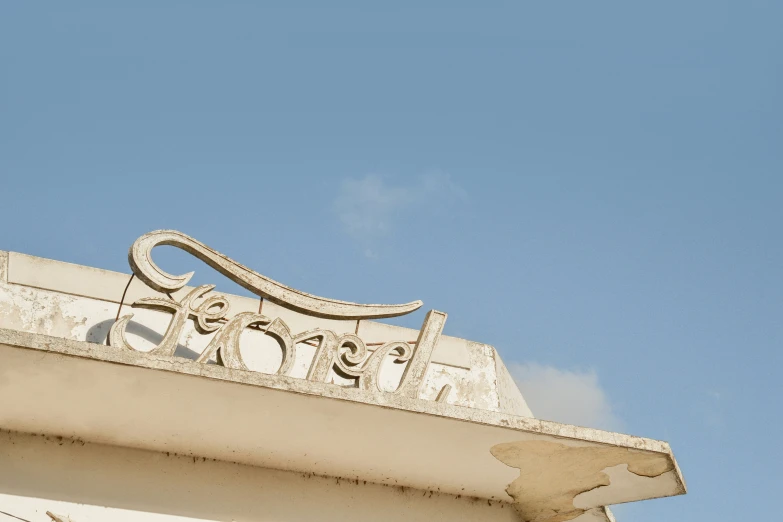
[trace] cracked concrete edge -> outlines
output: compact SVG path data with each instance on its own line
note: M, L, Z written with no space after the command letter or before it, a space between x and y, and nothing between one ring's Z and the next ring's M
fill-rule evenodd
M9 252L7 251L0 250L0 283L7 283L8 279Z
M389 393L371 395L358 389L311 381L297 378L230 369L221 366L201 364L188 359L156 356L142 352L122 351L108 346L0 328L0 344L25 349L37 350L59 355L80 357L109 363L126 365L266 388L365 404L425 414L506 429L576 441L594 443L663 454L672 460L681 489L685 493L685 482L668 443L652 439L559 423L555 422L419 399L412 399Z

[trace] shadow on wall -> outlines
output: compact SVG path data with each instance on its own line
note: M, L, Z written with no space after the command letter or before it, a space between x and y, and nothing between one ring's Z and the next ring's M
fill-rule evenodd
M40 499L43 514L48 500L188 517L204 520L247 522L278 522L338 520L342 522L442 521L457 522L483 520L502 522L518 521L515 510L508 504L459 497L411 489L365 483L359 480L328 478L163 453L93 444L67 439L0 431L0 494ZM75 511L67 514L74 520L80 522ZM137 515L131 520L144 519Z
M127 324L126 334L137 336L157 346L162 342L163 335L152 329L137 322L132 321ZM95 324L87 332L85 341L100 344L107 344L108 335L111 328L115 321L114 319L108 319ZM179 343L174 355L192 360L196 360L200 354Z

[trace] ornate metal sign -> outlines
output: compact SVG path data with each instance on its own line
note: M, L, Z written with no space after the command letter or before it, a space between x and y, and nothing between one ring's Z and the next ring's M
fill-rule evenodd
M133 307L151 308L171 313L172 318L162 340L150 353L173 358L181 334L189 320L194 320L197 330L204 334L217 332L196 361L204 364L214 357L219 365L234 369L249 371L240 353L240 336L245 329L254 328L275 339L284 354L277 375L289 376L299 343L313 344L317 349L307 375L308 380L326 382L331 371L353 380L355 386L371 394L386 393L380 388L379 375L382 364L392 356L394 363L407 365L397 389L392 393L417 400L433 351L438 343L447 315L434 310L428 312L415 344L404 341L387 342L371 353L364 342L356 334L338 334L330 330L316 329L294 334L283 320L256 313L241 312L228 319L230 305L226 297L211 293L215 285L202 285L190 291L179 301L169 298L144 298L132 303ZM168 294L184 287L193 274L173 275L163 271L152 261L151 251L157 245L171 245L186 251L252 292L275 303L307 315L323 318L360 320L404 315L421 307L421 301L399 304L360 304L319 297L288 287L242 265L180 231L160 230L143 235L134 242L129 253L129 262L134 274L154 290ZM110 345L122 349L134 349L125 337L125 330L134 315L127 315L118 319L112 327L109 336ZM450 389L447 384L438 394L437 401L444 401Z

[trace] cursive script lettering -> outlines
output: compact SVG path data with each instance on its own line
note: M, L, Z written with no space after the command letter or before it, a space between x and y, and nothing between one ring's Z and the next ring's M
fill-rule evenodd
M332 372L353 381L354 386L370 394L391 393L413 399L419 398L428 366L440 338L447 315L433 310L427 314L415 344L401 341L388 342L371 352L358 334L338 334L331 330L315 329L292 335L290 328L282 319L251 312L241 312L228 319L229 301L222 295L209 295L215 285L203 285L189 291L179 302L172 298L154 297L140 299L131 305L135 308L148 308L171 313L172 317L160 343L147 353L174 358L177 346L188 320L193 320L198 333L215 335L195 361L204 365L214 359L219 365L236 370L251 371L243 359L240 344L243 332L251 328L275 339L282 352L282 362L275 375L290 376L296 357L296 346L302 343L315 344L316 351L306 377L309 381L328 382ZM399 315L417 309L421 303L415 302L404 305L362 305L320 298L288 288L242 266L190 237L175 231L157 231L141 237L134 243L129 255L131 265L136 275L154 289L166 292L182 288L193 274L173 276L162 271L151 261L150 252L155 245L175 245L195 255L234 280L262 295L318 317L360 318ZM406 365L398 387L392 393L382 390L380 380L382 365L388 361ZM134 315L130 314L118 319L109 332L109 345L120 349L135 350L126 337L126 330ZM444 401L451 387L445 385L435 400Z

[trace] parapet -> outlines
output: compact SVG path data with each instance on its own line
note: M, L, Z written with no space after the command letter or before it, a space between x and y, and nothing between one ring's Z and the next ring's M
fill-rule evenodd
M156 231L140 237L129 250L130 275L9 252L0 252L0 359L3 369L0 391L13 399L0 405L1 428L28 433L43 433L104 444L208 458L228 462L415 489L509 504L523 520L541 522L609 520L607 505L685 493L685 485L668 443L535 419L495 349L488 344L442 335L447 314L434 310L428 312L419 331L376 321L409 313L423 305L420 301L398 304L359 304L314 296L271 280L178 231ZM172 275L153 263L151 253L156 245L172 245L190 253L255 294L254 298L215 292L215 285L186 286L192 274Z

